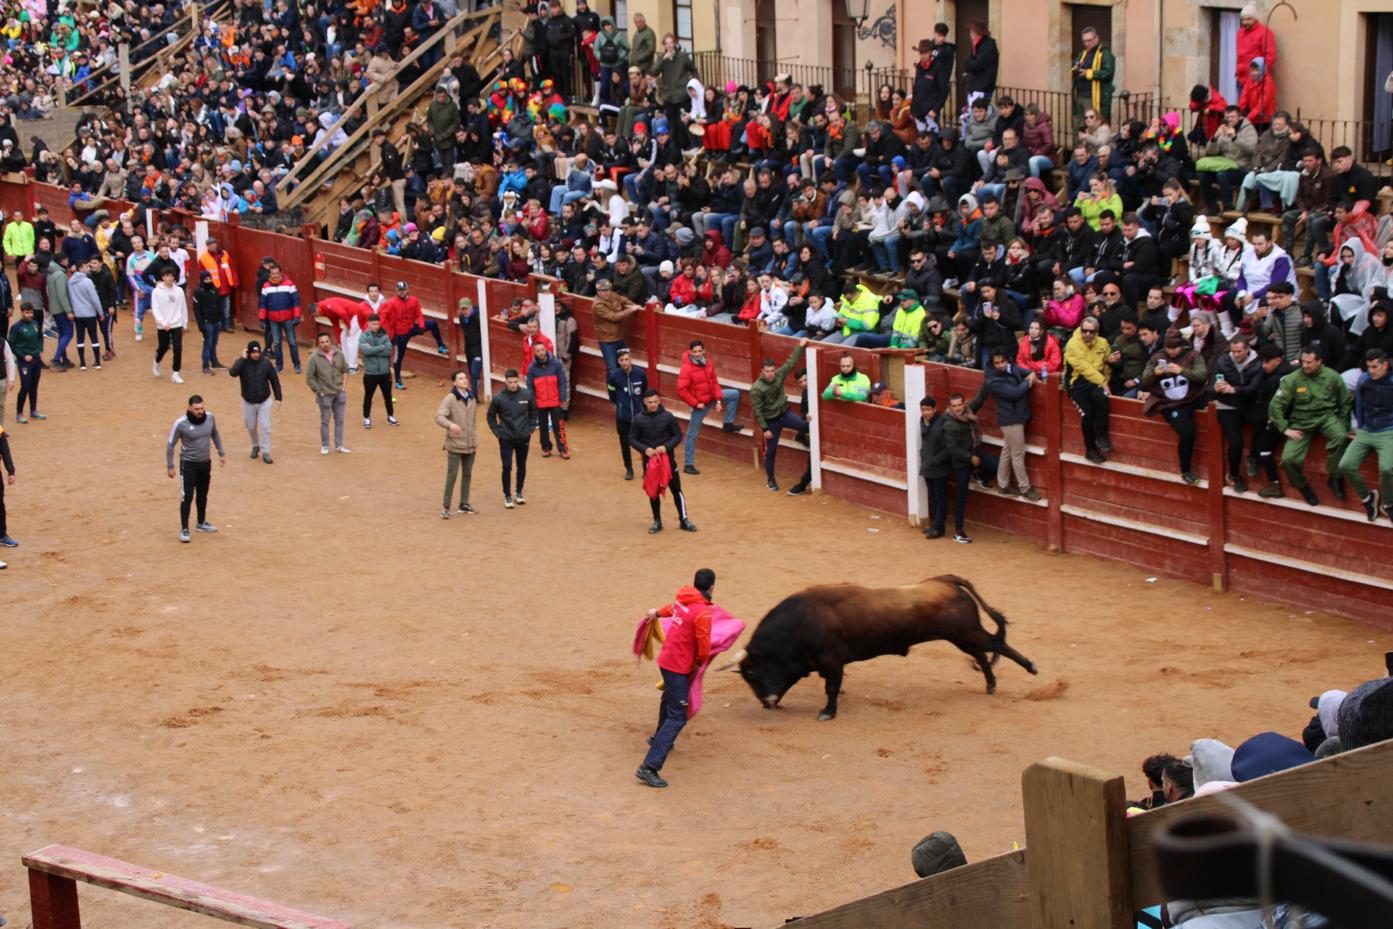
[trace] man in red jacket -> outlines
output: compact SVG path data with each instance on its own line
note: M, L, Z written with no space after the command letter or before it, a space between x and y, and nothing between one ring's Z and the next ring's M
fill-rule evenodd
M676 592L675 601L659 609L649 609L649 617L672 616L657 662L663 679L663 685L658 728L649 740L649 751L636 773L637 778L651 787L664 788L668 783L658 774L688 718L690 682L694 674L710 657L712 616L711 605L716 575L710 568L697 570L692 586L684 586Z
M367 320L374 312L362 301L341 297L330 297L316 303L314 312L328 318L332 329L336 331L339 343L344 353L350 373L356 373L358 366L358 348L362 333L367 327Z
M712 363L701 340L693 340L684 354L677 384L678 395L691 409L690 421L684 445L684 473L694 475L700 474L695 465L695 451L704 416L714 408L716 412L724 411L723 431L736 433L740 428L735 424L740 392L733 388L724 388L720 385Z
M384 328L392 339L396 350L394 365L395 383L396 390L406 390L401 373L402 364L411 338L430 331L437 344L437 350L440 355L448 355L448 350L442 337L438 322L433 319L425 319L420 301L408 293L408 285L404 280L396 283L396 297L385 302L378 312Z

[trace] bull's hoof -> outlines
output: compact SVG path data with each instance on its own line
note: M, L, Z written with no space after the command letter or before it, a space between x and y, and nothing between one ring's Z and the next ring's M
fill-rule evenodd
M827 721L835 718L835 713L828 713L824 711L818 715L818 721Z

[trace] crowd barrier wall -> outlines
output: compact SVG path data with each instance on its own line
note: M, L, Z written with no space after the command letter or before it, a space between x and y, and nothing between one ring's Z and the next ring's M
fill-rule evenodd
M1055 379L1033 390L1027 464L1032 483L1045 495L1039 502L978 490L969 499L968 520L1031 539L1051 552L1086 554L1126 562L1146 570L1309 609L1324 609L1393 630L1393 528L1385 519L1371 525L1353 498L1337 505L1325 487L1324 444L1318 439L1307 460L1307 473L1325 504L1313 509L1293 496L1275 501L1225 488L1222 440L1212 408L1198 414L1195 469L1202 481L1192 488L1177 473L1175 435L1161 419L1144 416L1138 401L1112 398L1110 406L1113 453L1105 466L1085 459L1078 414ZM396 281L406 281L447 340L448 354L441 356L429 335L414 340L406 369L440 379L465 363L462 329L454 322L460 297L470 297L487 319L486 349L491 382L522 363L522 338L496 315L516 298L529 297L548 304L560 298L577 320L582 345L573 362L573 412L605 418L610 409L589 299L561 293L557 282L535 277L525 282L498 281L326 241L308 227L298 237L251 229L233 222L208 221L208 234L218 237L236 255L241 282L236 299L238 321L256 330L255 276L263 256L273 256L299 286L306 309L300 331L305 347L328 322L308 311L310 302L335 294L358 296L374 280L390 295ZM977 394L981 372L958 367L910 363L895 369L907 410L816 398L811 449L784 433L778 457L780 482L791 482L812 463L815 484L822 492L920 522L928 513L918 473L917 399L932 394L943 410L950 393ZM759 464L764 439L753 427L748 391L766 357L782 363L797 343L790 338L662 312L652 305L627 323L626 342L679 420L690 414L675 392L682 357L693 338L705 342L722 384L741 391L737 433L724 433L715 414L706 417L700 452ZM73 216L65 190L11 176L0 188L0 206L30 213L41 204L61 227ZM808 388L819 392L835 372L842 347L812 344ZM885 379L895 362L884 353L850 348L858 367L874 380ZM985 444L1002 444L990 402L979 414ZM192 227L199 220L179 211L165 211L162 219ZM791 372L785 386L795 407L801 390ZM1366 480L1377 485L1373 458L1365 463Z

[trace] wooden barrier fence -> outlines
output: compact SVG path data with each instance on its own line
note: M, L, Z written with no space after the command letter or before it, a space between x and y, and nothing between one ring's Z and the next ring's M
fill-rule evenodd
M1203 480L1192 488L1178 476L1174 434L1161 420L1144 416L1137 401L1111 399L1112 454L1106 466L1085 459L1078 414L1055 378L1032 391L1027 468L1043 499L1035 502L990 491L971 494L969 519L1035 541L1049 551L1087 554L1127 562L1147 570L1310 609L1325 609L1393 630L1393 528L1385 521L1369 524L1354 499L1338 505L1324 489L1323 443L1318 439L1307 460L1307 473L1325 503L1313 509L1297 499L1264 499L1224 487L1223 444L1212 409L1199 413L1194 468ZM454 323L460 297L473 299L484 317L489 378L523 364L520 335L494 316L516 298L529 297L549 308L559 296L577 319L582 344L573 368L575 411L608 415L605 370L594 332L590 299L552 292L552 281L512 282L486 279L311 237L288 236L242 227L235 222L206 224L236 257L241 282L235 297L238 320L256 329L255 274L263 256L273 256L299 286L307 310L298 333L306 348L322 325L307 308L311 302L334 294L357 296L374 280L390 295L394 281L406 281L445 335L449 354L441 356L429 336L413 340L407 368L441 378L465 362L462 330ZM849 348L861 372L900 386L907 411L833 400L816 402L815 454L786 433L780 438L779 472L790 480L815 459L814 486L843 499L922 521L927 512L918 471L917 403L927 393L944 402L953 391L973 397L982 383L980 371L943 365L902 365L885 353ZM683 355L693 338L705 341L722 384L742 391L736 434L708 422L701 439L703 450L739 461L758 460L762 437L753 430L748 395L764 357L782 361L794 349L795 340L743 328L649 310L631 320L625 339L674 414L684 420L690 414L674 390ZM7 211L45 205L60 227L72 216L64 189L21 181L0 184L0 207ZM807 362L810 390L821 391L844 348L814 343ZM986 444L1001 445L990 402L979 415ZM192 226L195 218L171 211L163 218ZM791 375L787 387L793 398L801 392ZM1364 472L1375 483L1372 459Z

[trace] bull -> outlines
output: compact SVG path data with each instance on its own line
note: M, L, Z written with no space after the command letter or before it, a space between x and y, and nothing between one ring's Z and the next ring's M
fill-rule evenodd
M811 587L785 598L764 617L744 650L722 669L736 668L766 709L774 709L792 686L815 670L824 679L827 701L818 720L834 719L846 664L891 654L906 656L913 645L943 639L972 657L985 678L987 693L995 691L996 680L992 667L1003 654L1036 675L1037 666L1005 642L1007 618L984 601L969 580L945 574L911 585L874 589L850 584ZM988 632L981 623L979 606L997 623L996 633Z

